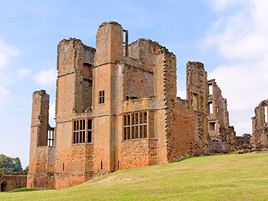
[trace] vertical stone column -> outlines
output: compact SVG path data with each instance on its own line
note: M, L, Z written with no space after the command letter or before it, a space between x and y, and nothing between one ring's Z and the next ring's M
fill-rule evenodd
M33 92L32 111L31 124L30 147L30 151L28 180L27 185L29 187L46 187L43 184L45 179L42 176L46 175L46 165L47 159L46 157L42 158L43 154L47 153L46 152L47 146L47 139L49 123L48 124L49 118L49 96L44 89L43 90Z
M195 154L203 154L208 152L207 142L208 136L208 117L207 119L208 111L208 91L207 76L207 72L205 71L204 64L199 62L188 62L187 65L187 78L186 82L187 90L187 98L192 106L192 107L196 114L196 127L195 131L196 143L197 148L196 149L197 153Z

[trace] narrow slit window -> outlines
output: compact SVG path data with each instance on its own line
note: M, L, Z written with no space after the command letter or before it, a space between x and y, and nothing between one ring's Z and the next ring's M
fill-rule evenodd
M209 95L213 95L213 88L212 84L209 84Z
M266 106L264 107L264 111L265 123L267 123L268 121L268 115L267 117L268 113L268 106Z
M209 113L209 114L213 114L213 104L214 103L210 102L208 103Z
M88 143L92 143L92 120L90 119L88 119L88 132L87 141Z

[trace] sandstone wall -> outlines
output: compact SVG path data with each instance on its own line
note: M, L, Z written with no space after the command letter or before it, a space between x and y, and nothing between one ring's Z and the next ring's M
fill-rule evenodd
M256 147L259 148L268 148L268 108L268 100L263 100L255 109L255 115L252 119L252 131L251 144Z
M0 192L7 192L16 189L21 188L25 188L27 184L27 175L23 174L15 173L7 173L9 174L0 175Z

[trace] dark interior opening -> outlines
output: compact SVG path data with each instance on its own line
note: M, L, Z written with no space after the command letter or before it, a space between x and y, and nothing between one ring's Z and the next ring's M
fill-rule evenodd
M8 183L4 182L2 183L1 184L1 192L6 192L7 190L7 184Z

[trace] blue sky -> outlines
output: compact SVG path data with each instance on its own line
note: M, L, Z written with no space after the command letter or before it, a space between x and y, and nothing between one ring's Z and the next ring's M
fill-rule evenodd
M259 0L161 0L150 1L118 0L113 1L51 0L42 1L26 0L12 0L1 2L0 13L0 137L0 152L14 157L17 156L21 158L24 166L28 164L28 157L32 91L42 89L47 90L51 97L51 117L54 112L56 68L56 48L59 41L64 38L74 37L79 38L87 45L95 47L95 36L98 26L104 21L118 21L124 28L129 30L130 42L140 38L148 38L158 41L177 55L178 94L184 97L185 85L185 65L188 60L196 60L205 63L210 78L216 78L223 91L223 95L229 100L231 122L235 127L239 134L251 131L250 118L253 114L254 107L265 97L264 88L268 73L265 67L268 62L265 58L267 51L267 41L265 36L268 32L263 18L268 13L267 4ZM244 96L251 92L249 97ZM248 84L252 82L253 86Z

